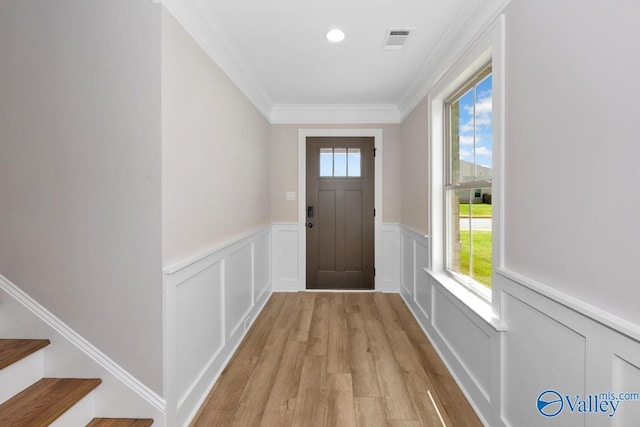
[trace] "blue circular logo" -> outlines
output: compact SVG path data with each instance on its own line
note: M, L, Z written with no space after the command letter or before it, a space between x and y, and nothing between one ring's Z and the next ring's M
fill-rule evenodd
M548 417L554 417L558 415L563 409L564 404L561 395L557 391L553 390L546 390L539 395L537 399L537 408L541 415Z

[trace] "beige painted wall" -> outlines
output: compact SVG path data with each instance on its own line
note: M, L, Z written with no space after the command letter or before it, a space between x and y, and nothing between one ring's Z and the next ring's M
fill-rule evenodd
M270 223L270 176L269 123L175 20L169 13L163 10L162 20L162 233L164 266L170 265L207 250L225 241Z
M636 29L640 8L636 1L624 0L611 4L596 0L558 2L552 0L512 1L506 11L506 92L505 263L508 268L640 325L638 276L633 267L638 264L638 247L640 202L636 177L640 148L638 141L638 113L640 58L636 53L640 47Z
M273 222L297 223L298 219L297 206L298 201L286 201L285 196L287 191L297 191L298 185L298 129L367 129L371 128L382 129L383 133L383 222L400 222L401 180L400 152L401 148L399 125L389 124L378 125L271 125L271 218Z
M428 221L429 211L427 190L428 186L429 163L428 152L428 104L426 99L419 103L403 122L400 128L402 141L401 164L403 190L401 203L402 209L402 224L428 235Z
M160 7L144 0L99 2L22 0L0 2L0 214L0 273L6 277L157 393L162 393L162 308L160 219Z

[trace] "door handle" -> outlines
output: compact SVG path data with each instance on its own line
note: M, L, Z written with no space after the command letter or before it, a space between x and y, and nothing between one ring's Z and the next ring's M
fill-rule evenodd
M307 224L308 228L313 228L313 223L309 223Z

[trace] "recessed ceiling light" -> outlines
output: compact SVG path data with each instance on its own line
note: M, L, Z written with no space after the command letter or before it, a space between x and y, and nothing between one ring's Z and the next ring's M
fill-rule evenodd
M345 36L344 32L338 29L332 29L327 33L326 37L328 41L334 43L338 43L344 40Z

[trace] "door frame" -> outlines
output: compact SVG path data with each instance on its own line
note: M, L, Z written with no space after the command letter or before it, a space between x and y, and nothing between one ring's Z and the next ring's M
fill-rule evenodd
M383 212L382 195L382 186L383 132L381 128L371 128L369 129L298 129L298 234L299 238L298 253L298 276L301 281L299 290L306 290L306 171L307 137L373 137L376 151L374 171L374 207L376 214L374 220L374 268L381 265L381 237ZM381 274L374 276L374 290L379 290L381 283Z

